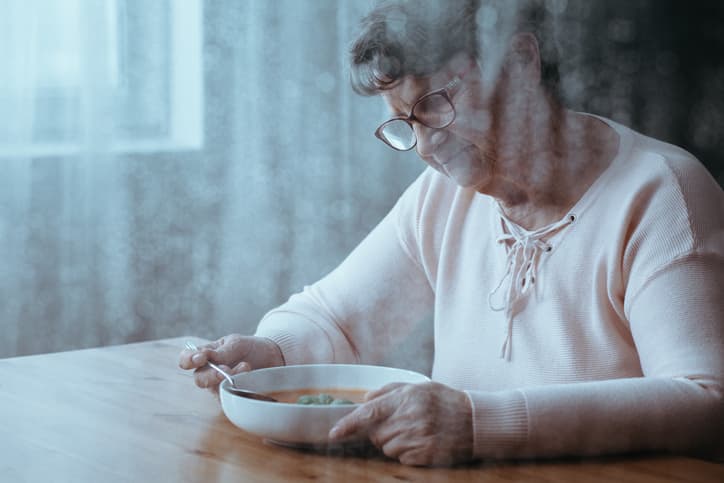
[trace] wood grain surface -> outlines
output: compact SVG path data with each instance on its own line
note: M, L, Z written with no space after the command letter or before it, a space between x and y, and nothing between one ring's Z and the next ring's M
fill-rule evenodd
M724 479L724 465L685 457L647 456L524 462L487 462L456 468L424 468L406 467L373 451L348 449L325 452L278 447L239 430L226 419L213 395L194 386L191 373L177 368L177 357L186 338L202 344L202 339L184 337L150 342L0 360L0 481L16 483L27 482L257 482L322 481L351 483L361 481L387 482L414 481L441 482L587 482L606 481L629 482L702 482L721 483Z

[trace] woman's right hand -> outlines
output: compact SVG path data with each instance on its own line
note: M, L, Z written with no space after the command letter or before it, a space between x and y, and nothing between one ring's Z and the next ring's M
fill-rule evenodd
M229 374L234 374L260 368L284 365L283 355L277 344L268 338L231 334L208 344L199 346L197 352L186 348L179 355L179 365L182 369L195 370L194 377L197 386L217 392L219 383L223 380L223 376L209 366L206 362L212 362L218 365Z

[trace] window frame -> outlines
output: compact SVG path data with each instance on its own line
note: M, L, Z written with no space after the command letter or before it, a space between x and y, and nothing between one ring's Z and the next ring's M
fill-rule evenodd
M169 3L169 23L170 27L169 50L169 104L168 131L166 135L142 139L115 140L103 150L115 154L147 153L181 151L194 151L202 149L204 142L204 130L203 107L204 100L203 83L203 9L202 0L174 0ZM0 145L0 158L38 157L62 157L82 154L88 150L80 141L63 142L31 142L20 144ZM117 42L114 47L117 55L119 48Z

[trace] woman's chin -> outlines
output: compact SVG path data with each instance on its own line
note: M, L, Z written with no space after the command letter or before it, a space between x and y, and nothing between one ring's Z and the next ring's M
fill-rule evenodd
M482 169L478 166L467 166L463 167L451 166L446 166L447 176L459 186L466 189L473 189L478 190L479 187L486 184L487 180Z
M472 145L445 163L440 166L446 175L459 186L466 189L476 189L480 186L488 183L490 167L479 149Z

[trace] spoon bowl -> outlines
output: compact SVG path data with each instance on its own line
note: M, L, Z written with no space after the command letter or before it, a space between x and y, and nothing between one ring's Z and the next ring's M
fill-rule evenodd
M252 391L232 386L224 386L224 390L234 395L247 398L270 402L279 402L278 400L270 396Z
M264 394L236 387L233 379L230 374L229 374L217 365L207 360L207 365L221 374L230 383L223 388L228 392L236 396L271 402L279 402L274 398ZM186 341L185 346L188 350L199 351L198 347L190 341Z

